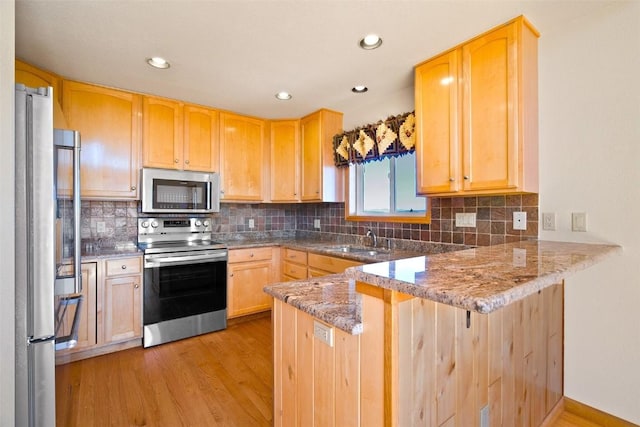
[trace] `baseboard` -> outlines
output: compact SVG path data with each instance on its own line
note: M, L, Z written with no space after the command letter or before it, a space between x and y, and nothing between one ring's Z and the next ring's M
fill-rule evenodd
M540 427L553 427L561 416L565 410L564 403L564 398L561 398L552 409L543 421Z
M84 350L78 350L74 352L60 353L56 353L56 365L61 365L76 361L124 350L137 347L142 347L142 338L135 338L130 340L95 347Z
M638 427L638 425L624 420L615 416L602 411L569 398L565 396L561 401L565 412L574 414L578 416L601 426L608 427Z

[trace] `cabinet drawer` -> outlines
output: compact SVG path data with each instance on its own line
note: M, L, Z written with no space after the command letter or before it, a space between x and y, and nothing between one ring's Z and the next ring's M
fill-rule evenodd
M110 259L105 261L106 269L106 276L120 276L124 275L137 274L141 273L141 257L132 257L130 258L122 258Z
M307 265L307 252L288 248L284 248L284 260L291 261L297 263Z
M283 274L292 278L297 279L303 279L307 278L307 270L306 265L302 265L287 261L284 261L283 266Z
M362 264L362 262L322 255L310 253L308 256L308 264L310 269L313 268L333 273L342 273L346 268Z
M273 249L270 247L256 247L258 248L237 249L229 250L228 255L228 263L234 263L245 262L261 260L272 260L272 253Z

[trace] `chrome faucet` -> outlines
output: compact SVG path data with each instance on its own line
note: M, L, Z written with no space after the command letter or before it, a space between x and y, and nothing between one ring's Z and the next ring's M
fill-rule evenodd
M374 248L377 247L377 237L375 233L370 229L368 229L366 235L366 237L370 237L372 241L372 245Z

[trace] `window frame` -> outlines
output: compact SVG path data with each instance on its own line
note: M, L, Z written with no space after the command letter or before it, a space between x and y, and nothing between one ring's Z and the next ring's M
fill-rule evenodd
M345 219L348 221L367 221L388 222L428 224L431 222L430 205L430 198L426 196L426 204L424 214L407 215L402 215L386 213L378 215L366 214L362 214L358 212L358 206L363 206L364 198L364 180L351 175L362 175L361 169L364 164L353 164L348 167L346 172L345 187ZM390 197L395 205L395 157L388 158L393 160L393 167L390 167ZM352 182L355 178L355 194L352 198ZM351 205L355 199L355 208Z

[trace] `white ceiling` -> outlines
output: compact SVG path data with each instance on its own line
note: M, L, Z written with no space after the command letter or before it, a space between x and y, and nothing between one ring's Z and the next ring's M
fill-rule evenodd
M345 112L345 130L412 109L413 65L523 13L543 35L579 16L605 8L612 1L553 1L549 0L507 1L414 1L302 0L216 1L16 0L16 57L69 78L178 99L265 118L300 117L322 107ZM358 41L367 33L378 33L385 40L379 50L365 51L358 47ZM168 70L152 69L144 60L151 56L164 56L172 63ZM280 102L273 96L282 89L291 92L294 99ZM358 95L349 90L358 83L368 86L369 92Z

